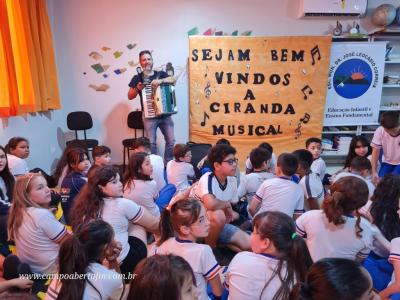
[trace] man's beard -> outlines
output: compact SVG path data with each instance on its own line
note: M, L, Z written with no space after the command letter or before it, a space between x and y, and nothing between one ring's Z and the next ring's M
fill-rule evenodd
M153 64L149 64L144 67L142 67L143 71L146 72L151 72L153 68Z

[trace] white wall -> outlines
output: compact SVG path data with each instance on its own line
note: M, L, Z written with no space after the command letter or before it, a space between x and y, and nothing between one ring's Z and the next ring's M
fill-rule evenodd
M4 145L7 138L16 135L28 136L32 147L32 156L30 160L47 169L60 153L66 130L66 116L70 111L85 110L92 114L95 127L88 132L89 137L98 139L112 148L114 162L122 162L122 149L121 140L133 134L126 126L126 117L129 112L139 107L139 100L128 101L126 96L130 79L137 71L126 63L131 60L137 61L138 52L143 49L154 50L153 55L156 67L171 61L176 69L185 69L188 56L188 30L197 26L201 34L210 27L230 33L237 29L241 32L247 30L252 30L254 35L320 35L330 33L336 22L336 18L297 19L298 0L251 0L245 1L219 0L162 0L133 1L129 0L70 0L66 1L54 0L47 0L55 44L58 74L63 110L51 113L51 120L44 116L10 118L8 125L4 118L1 140ZM187 77L182 75L177 84L178 114L174 116L176 138L178 142L186 142L188 138L188 96ZM112 65L106 73L110 75L106 80L89 66L97 62L87 55L92 51L96 51L104 55L100 63ZM110 89L106 92L96 92L88 87L89 83L99 85L103 83L110 84ZM369 19L359 20L363 32L373 29ZM123 67L129 70L119 76L112 73L113 69ZM381 4L383 1L369 0L369 10ZM346 31L354 19L341 19ZM111 55L116 49L124 52L120 58L116 59ZM132 50L126 48L127 43L138 43L137 47ZM113 49L108 52L100 51L101 46L107 46ZM398 1L392 0L384 2L398 5Z

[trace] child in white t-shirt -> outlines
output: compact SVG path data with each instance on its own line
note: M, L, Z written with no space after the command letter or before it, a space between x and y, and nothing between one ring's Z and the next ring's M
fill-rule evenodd
M148 154L149 154L150 161L153 168L153 171L151 175L151 178L155 180L157 185L158 192L162 192L161 191L166 185L164 173L164 161L162 157L158 155L154 154L151 153L151 147L150 140L146 137L138 137L134 142L133 147L134 153L144 152Z
M295 229L295 225L292 219L284 213L273 211L269 211L258 214L253 221L253 231L251 237L251 242L252 252L243 251L239 253L234 257L229 266L226 278L226 284L229 289L229 299L249 300L258 299L266 300L273 299L288 299L291 290L296 282L304 280L307 269L311 266L312 262L308 249L303 239L296 234Z
M394 299L399 299L400 295L400 237L398 237L391 240L390 246L390 250L389 261L393 266L394 270L392 275L392 279L387 288L380 292L379 296L380 294L381 299L392 299L392 295L397 297Z
M130 228L135 225L150 232L157 233L158 227L159 219L150 214L148 211L130 200L122 197L123 193L123 187L118 173L111 165L98 168L93 175L89 178L88 182L77 196L76 201L71 211L71 225L74 231L77 231L83 224L99 218L110 224L113 228L115 235L115 240L122 244L122 248L117 258L122 273L126 275L125 279L127 280L137 263L142 259L147 256L147 251L146 242L132 234Z
M371 143L372 149L372 156L371 160L372 168L372 179L375 184L379 182L379 177L382 177L386 174L390 173L400 175L400 127L399 112L392 111L388 111L382 114L380 121L381 126L376 129ZM383 158L378 175L377 165L381 150L383 153Z
M274 153L273 152L273 148L269 143L265 142L264 142L260 144L259 143L258 148L262 148L268 151L271 155L271 157L267 165L267 172L274 174L275 174L275 170L277 163L276 157ZM250 157L249 156L246 160L245 164L246 168L246 174L251 174L249 173L253 172L254 167L251 161Z
M371 169L371 163L369 159L365 157L357 156L352 159L349 169L349 171L345 171L337 174L334 178L332 182L333 183L339 179L348 176L352 176L357 177L364 180L366 183L368 187L369 193L369 199L373 194L375 189L374 185L370 179Z
M304 194L304 204L306 210L319 209L324 199L324 189L321 181L318 175L312 172L310 168L313 161L313 156L308 150L300 149L293 152L293 153L297 158L299 163L297 173L299 175L300 179L299 185L302 187Z
M176 144L173 150L173 154L175 159L168 162L166 168L168 183L173 184L176 186L177 191L182 191L190 187L188 179L195 179L195 174L193 166L190 163L192 155L189 147L183 144Z
M266 180L275 177L272 173L268 172L267 170L271 157L271 153L267 150L263 148L259 147L252 150L250 154L250 159L253 169L252 173L247 174L243 179L240 184L238 190L238 194L239 198L246 197L246 201L248 202L248 205L250 205L252 199L258 189L262 183Z
M8 165L11 173L15 176L17 176L28 173L29 171L28 165L25 158L28 158L30 152L29 149L29 144L28 140L22 137L15 137L11 138L6 146L7 157L8 161Z
M156 182L151 177L153 170L148 153L133 153L129 160L128 168L124 180L124 197L132 200L137 204L145 208L156 218L160 218L160 211L155 201L158 196L158 191Z
M296 218L297 217L304 212L304 194L302 188L290 179L295 173L298 167L298 163L297 158L292 154L284 153L279 156L277 164L276 173L277 177L266 180L260 186L252 200L248 210L250 215L254 217L255 215L265 211L280 211L287 214L288 216Z
M161 235L153 254L172 254L180 256L186 260L192 268L196 279L197 286L197 290L201 300L208 300L207 289L207 282L211 284L212 291L215 296L220 297L222 293L222 287L219 275L220 268L209 245L195 243L197 239L207 237L209 232L210 226L206 211L203 205L199 200L192 199L180 200L171 205L163 212L160 224L160 231Z
M23 263L27 263L31 268L34 273L43 274L55 274L57 270L57 266L56 262L58 257L59 245L69 234L65 226L57 221L53 213L49 210L49 206L51 199L51 192L44 177L39 173L28 173L18 177L15 184L13 202L9 213L8 224L9 239L14 241L18 250L18 256Z
M69 278L60 276L52 280L46 294L46 300L67 299L120 299L123 291L123 280L121 274L119 274L119 266L116 260L121 250L121 244L114 240L114 232L112 226L102 220L94 220L94 221L84 224L80 230L70 237L61 245L58 260L59 263L58 274L75 274L86 275L86 277ZM102 264L103 261L107 261L108 267Z
M322 181L325 175L326 171L326 165L324 161L320 156L321 156L322 148L322 141L318 138L313 137L306 140L306 149L312 153L313 157L313 162L311 166L311 168L312 172L318 175Z
M249 236L237 227L229 223L238 219L239 215L232 209L232 205L239 201L237 193L237 184L235 176L237 166L236 149L229 145L223 144L213 146L208 155L208 161L214 172L206 172L193 186L190 192L190 196L202 201L207 211L208 216L210 220L210 232L208 236L205 240L208 245L215 247L217 242L228 246L234 251L238 252L244 250L250 249L250 243Z
M357 210L367 202L368 196L368 188L365 182L361 179L352 176L342 178L335 182L331 187L331 194L326 196L322 206L322 210L314 210L306 212L296 220L297 231L301 236L305 238L309 250L314 261L328 257L337 257L362 260L366 258L371 250L373 245L374 234L370 223L365 219L361 217Z

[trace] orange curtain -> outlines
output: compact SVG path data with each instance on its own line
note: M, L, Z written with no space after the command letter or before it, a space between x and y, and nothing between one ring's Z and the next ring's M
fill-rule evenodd
M44 111L60 108L60 100L58 87L56 66L51 31L45 0L0 0L0 117L18 115L30 112Z

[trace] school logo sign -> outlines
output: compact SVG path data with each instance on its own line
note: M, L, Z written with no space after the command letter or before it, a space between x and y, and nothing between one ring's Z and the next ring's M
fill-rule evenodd
M332 44L331 59L328 75L328 81L327 98L324 117L324 126L349 125L358 125L377 124L378 120L383 78L384 61L386 45L380 41L375 43L340 43Z
M361 96L367 92L371 85L372 79L372 70L370 66L364 61L360 59L350 59L340 64L336 70L333 76L333 85L336 92L338 94L344 98L348 99L352 99L357 98Z

